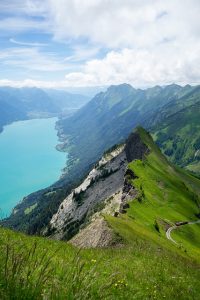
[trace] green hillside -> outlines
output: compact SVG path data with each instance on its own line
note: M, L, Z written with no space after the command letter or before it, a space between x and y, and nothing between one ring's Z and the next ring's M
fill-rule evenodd
M120 214L117 218L105 214L105 218L115 234L116 247L104 249L97 249L79 250L64 242L60 242L38 237L29 237L0 227L0 299L159 299L198 299L200 290L199 284L200 246L199 230L200 224L188 225L181 226L171 234L178 244L176 244L166 238L165 229L178 221L196 220L199 213L200 187L200 180L170 165L155 144L149 134L141 128L138 129L142 141L146 144L150 151L143 161L137 160L130 163L129 168L136 174L136 179L130 179L132 184L138 191L137 198L130 202L130 206L125 214Z
M167 228L180 221L193 221L198 220L198 216L200 212L200 180L187 174L183 171L176 168L167 161L153 141L151 137L140 127L140 134L144 142L151 151L144 161L137 160L130 163L129 167L138 178L131 181L133 185L138 191L137 201L135 200L131 203L127 215L121 216L122 223L131 226L135 232L153 240L157 243L164 245L169 246L165 233ZM182 243L183 249L188 255L196 259L200 257L200 238L199 236L200 224L194 225L185 225L184 230L181 226L179 230L175 231L178 236L180 230L180 236L178 240ZM187 234L188 230L192 235ZM121 224L119 227L122 228ZM183 232L186 231L185 235Z
M123 248L82 250L80 251L63 242L53 241L43 238L29 237L0 228L0 247L1 253L0 262L0 299L7 299L123 299L198 299L199 291L199 270L196 264L188 258L184 257L173 251L144 238L134 230L132 226L126 222L122 228L123 223L119 221L118 223L112 224L114 228L125 236L130 241ZM120 229L116 226L120 224Z
M199 101L175 113L164 119L162 123L158 124L153 130L154 134L154 138L163 151L166 156L174 163L178 164L179 166L184 167L193 172L200 174L200 101Z

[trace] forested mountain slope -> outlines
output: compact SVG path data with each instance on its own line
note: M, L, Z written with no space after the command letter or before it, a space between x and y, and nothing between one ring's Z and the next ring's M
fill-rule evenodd
M118 86L111 86L106 92L97 94L87 105L82 108L75 114L72 117L60 120L58 124L62 138L64 134L66 138L62 147L67 150L79 167L81 169L83 165L90 164L100 157L104 151L116 143L125 140L133 128L139 124L144 124L146 120L149 120L154 113L160 108L169 102L175 100L181 87L176 85L168 86L163 88L158 86L145 90L135 89L131 86L127 84L123 84Z
M190 170L200 174L200 98L199 101L181 110L176 113L172 114L168 117L164 118L163 122L154 127L154 137L158 144L162 149L167 157L169 157L171 161L177 164Z

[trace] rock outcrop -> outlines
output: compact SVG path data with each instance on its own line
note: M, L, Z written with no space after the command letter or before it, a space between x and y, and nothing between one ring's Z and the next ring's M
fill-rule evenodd
M134 132L129 137L125 145L121 145L110 151L105 154L88 175L81 185L76 188L61 204L56 214L52 217L46 234L53 238L68 240L72 238L72 243L81 247L104 247L111 244L113 240L113 234L103 218L102 213L116 216L120 213L126 213L126 210L129 206L128 202L136 197L138 191L131 185L131 180L136 178L135 174L128 168L128 163L136 159L143 159L149 151L147 147L142 141L138 132Z
M102 248L110 246L119 246L120 244L120 240L119 242L115 236L115 235L112 230L107 224L103 217L98 217L100 218L97 218L93 221L85 228L78 233L75 237L70 240L70 243L80 248Z
M124 182L124 175L127 164L126 158L124 150L124 146L120 146L119 148L105 155L92 170L84 181L62 202L57 213L53 217L50 223L50 232L51 236L57 239L70 239L79 230L80 226L87 222L88 218L97 211L102 209L106 201L113 197L113 193L118 193L123 188Z
M143 159L145 155L149 153L149 149L148 148L143 142L138 131L135 131L130 134L126 142L125 150L126 156L128 163L136 159Z

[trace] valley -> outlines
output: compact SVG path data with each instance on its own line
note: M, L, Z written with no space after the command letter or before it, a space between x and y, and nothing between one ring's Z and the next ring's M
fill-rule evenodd
M161 150L168 158L171 162L192 171L197 177L199 173L199 165L198 146L200 119L199 118L199 109L200 97L199 86L181 86L174 84L162 87L158 86L146 89L136 89L127 83L110 87L104 92L100 92L90 101L71 116L63 117L57 122L57 128L60 139L58 149L68 152L68 164L64 171L65 175L51 187L47 187L44 191L38 191L28 196L17 208L18 212L6 220L6 224L10 227L34 234L40 234L51 218L66 195L81 182L84 177L90 172L94 165L103 154L107 150L115 144L124 143L129 134L136 126L141 125L152 133L154 139ZM37 202L37 208L28 215L24 216L24 212L30 205L35 205ZM49 193L48 201L46 201L46 193ZM191 130L194 134L188 134ZM51 210L46 208L51 206ZM54 194L51 194L53 188Z

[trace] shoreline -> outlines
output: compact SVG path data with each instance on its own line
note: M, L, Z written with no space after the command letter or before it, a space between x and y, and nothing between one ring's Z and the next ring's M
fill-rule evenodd
M53 184L55 184L61 180L65 179L65 177L69 172L71 168L74 164L75 158L69 153L67 148L69 147L68 142L68 138L64 133L62 127L58 124L61 119L58 119L55 125L55 128L57 132L58 140L59 143L56 146L56 150L60 152L66 153L67 155L67 157L65 165L62 169L62 173L59 179Z

